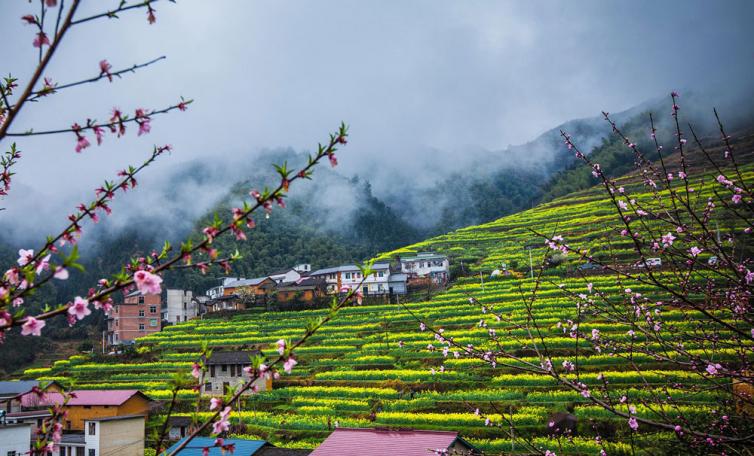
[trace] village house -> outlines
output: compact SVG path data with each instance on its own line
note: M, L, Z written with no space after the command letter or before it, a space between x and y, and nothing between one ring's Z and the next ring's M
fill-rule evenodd
M419 430L361 429L353 428L337 428L309 455L314 456L382 456L386 455L401 456L424 456L430 454L437 454L436 450L445 451L445 454L481 455L481 452L469 443L459 437L458 432Z
M321 277L313 277L305 276L293 282L280 284L275 289L275 297L278 302L283 303L295 302L302 303L310 303L327 295L327 282Z
M127 456L143 456L145 448L145 416L139 415L130 415L128 416L120 416L89 419L84 422L84 431L75 433L64 433L56 451L52 452L52 456L106 456L110 455Z
M215 299L224 295L224 289L227 284L241 280L245 280L240 277L224 277L219 280L221 281L220 285L213 287L209 289L205 292L206 296L210 299Z
M388 262L376 263L372 266L373 274L364 279L360 270L356 265L346 265L313 271L309 276L317 278L324 278L327 285L327 291L331 294L340 293L346 289L350 290L360 286L363 296L405 294L407 276L399 271L392 271Z
M269 277L278 284L296 282L311 272L311 266L308 264L301 264L293 267L280 270L269 274Z
M8 424L0 418L0 455L5 456L16 456L29 455L31 448L31 435L32 437L31 425L27 424Z
M71 398L65 406L67 415L64 422L64 429L69 431L73 430L84 431L84 422L88 420L135 415L148 415L152 401L145 395L137 390L77 390L72 392L76 396ZM24 410L45 409L55 405L63 404L64 400L63 395L58 392L47 392L40 396L32 391L22 396L22 405Z
M446 284L449 279L449 261L447 256L429 252L419 252L416 256L400 258L401 267L401 271L409 275L409 280L414 277L421 278L430 278L433 284Z
M38 429L42 427L44 420L52 416L49 410L43 409L39 409L35 410L21 411L6 413L5 420L8 424L25 424L30 425L32 434L36 433ZM0 451L0 456L3 454ZM4 413L1 410L0 413Z
M166 306L162 318L165 322L173 323L184 322L197 317L202 311L202 307L199 300L193 296L192 291L188 290L186 291L178 289L167 289L166 296Z
M222 293L223 294L210 299L203 304L208 312L214 312L228 310L234 311L246 309L250 305L267 304L267 297L275 287L276 283L268 276L250 279L243 279L228 281L224 281Z
M107 335L109 345L116 345L131 342L138 338L161 331L161 296L157 294L142 295L138 290L126 295L122 303L115 303L107 322Z
M228 387L235 388L243 384L248 380L248 376L242 369L251 365L251 357L262 354L257 350L251 351L216 351L205 361L208 371L205 375L202 390L203 394L218 395L224 394ZM257 391L264 391L272 389L272 379L260 378L253 383ZM253 391L249 390L244 394L253 394Z
M18 380L14 381L4 381L0 382L0 409L8 413L20 412L22 409L22 397L28 393L32 392L35 388L42 392L59 392L62 388L60 384L54 381L42 382L35 380Z

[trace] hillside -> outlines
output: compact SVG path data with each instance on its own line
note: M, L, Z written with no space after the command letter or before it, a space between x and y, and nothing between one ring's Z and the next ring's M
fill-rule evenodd
M381 256L428 250L450 254L454 270L469 275L457 279L452 287L428 300L403 304L347 307L297 352L299 363L291 375L283 375L272 391L253 396L233 418L236 433L256 435L280 444L302 447L315 447L335 425L361 427L382 426L456 430L488 453L526 451L507 436L505 428L491 427L472 411L478 407L494 422L502 422L501 412L540 448L552 448L547 425L557 413L570 412L577 418L577 438L559 440L558 454L597 454L602 447L594 441L594 429L599 429L609 454L630 454L629 434L638 447L670 452L674 434L643 429L631 434L624 422L590 404L579 393L561 388L548 377L526 374L502 362L494 369L479 360L443 355L442 346L431 333L419 329L417 317L440 329L460 345L486 346L490 328L505 336L496 343L516 351L528 361L537 362L520 326L529 319L522 299L535 283L528 277L530 251L536 268L548 252L535 232L563 234L574 246L596 246L596 256L610 251L620 259L628 254L627 242L617 235L610 205L597 189L589 188L483 225L469 227L386 253ZM169 398L168 381L173 372L189 371L203 341L214 347L261 347L270 355L275 351L269 346L281 338L296 339L311 317L324 314L323 309L297 312L238 314L231 318L195 320L171 327L139 341L138 355L123 359L75 357L55 363L53 368L28 370L25 376L73 382L80 388L139 388L158 400ZM645 366L644 378L633 372L621 356L590 351L585 343L579 380L589 385L599 384L602 373L630 400L671 393L690 418L709 415L719 399L715 391L688 393L667 384L691 385L698 381L696 373L669 368L664 362L633 355L632 360ZM563 289L586 293L585 280L569 274L581 263L571 257L560 264L545 270L535 305L538 322L546 328L544 340L556 356L553 364L573 355L574 342L557 324L575 318L575 308ZM625 287L649 296L662 297L662 292L642 283L616 282L614 275L599 274L587 277L596 290L616 296ZM671 309L663 313L665 323L692 330L690 315L703 322L704 316ZM607 321L581 321L584 331L595 329L619 338L627 328ZM498 322L468 300L471 296L488 309L509 316L509 321ZM489 273L503 262L516 272L513 276L490 278ZM184 415L196 393L186 389L182 393ZM635 178L628 176L620 180L627 188L642 191ZM754 137L741 138L738 148L751 151ZM692 340L685 349L703 352L706 343ZM754 181L754 166L747 164L743 177L748 182ZM723 233L737 225L721 217L720 228ZM639 407L637 414L651 418L655 412ZM711 193L709 186L698 189L701 198ZM720 351L720 360L733 355ZM694 163L698 173L706 170Z

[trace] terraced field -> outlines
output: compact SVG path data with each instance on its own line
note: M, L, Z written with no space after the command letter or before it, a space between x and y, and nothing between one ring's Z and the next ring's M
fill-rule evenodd
M493 424L513 422L516 435L527 435L536 446L563 454L598 454L602 446L593 439L596 428L605 441L604 448L611 454L630 454L633 448L661 448L675 439L673 433L657 433L645 427L631 433L625 419L606 413L577 392L562 388L550 377L522 372L516 364L500 360L495 364L463 357L456 346L443 345L432 332L420 329L417 317L461 346L490 347L490 329L499 335L497 345L515 351L527 361L538 363L524 327L529 318L523 302L535 281L528 277L530 251L536 269L546 251L541 237L532 232L563 235L574 248L590 248L595 256L611 254L627 260L630 246L616 234L614 211L599 191L587 190L487 224L466 228L382 256L429 250L450 254L454 266L463 261L467 275L429 300L402 304L347 307L304 346L295 351L300 364L274 384L274 390L249 398L233 419L245 425L245 433L292 446L315 447L336 425L362 427L382 426L456 430L489 454L526 451L521 443L509 436L507 427ZM610 379L615 393L635 402L642 398L672 395L679 410L692 419L708 416L721 400L716 393L679 387L704 381L700 372L669 369L666 362L635 354L630 360L648 369L641 378L621 354L597 353L587 341L570 338L561 324L578 316L570 293L587 293L587 281L603 294L619 297L626 288L660 300L664 294L651 286L621 281L606 273L577 278L572 272L579 263L573 258L545 270L535 304L537 320L556 366L573 355L579 345L580 381L588 385L601 382L601 374ZM173 372L188 371L203 340L213 347L261 347L272 355L270 344L281 338L296 340L310 318L324 314L324 309L296 312L240 314L226 320L209 319L184 322L138 341L143 362L92 363L84 356L75 356L48 369L29 369L27 376L76 382L78 388L138 388L157 400L169 398L167 380ZM557 412L570 412L578 419L575 439L550 439L548 424ZM581 321L582 331L596 329L615 340L628 339L627 327L603 321ZM669 309L663 313L663 322L683 331L706 317ZM488 274L503 262L516 271L514 275L492 278ZM691 339L684 347L693 353L710 348ZM736 357L737 353L721 349L714 352L718 360ZM650 418L659 412L638 406L636 415ZM735 221L719 220L721 230L735 228ZM197 395L186 389L179 396L189 403ZM508 316L503 322L489 316L491 311ZM745 180L754 181L752 167L746 167ZM697 191L702 198L712 190L702 185ZM624 185L635 189L636 183L627 178ZM638 200L648 195L634 194Z

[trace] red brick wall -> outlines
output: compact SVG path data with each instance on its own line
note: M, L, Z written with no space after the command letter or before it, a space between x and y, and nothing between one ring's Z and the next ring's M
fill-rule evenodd
M161 319L161 299L160 295L147 295L145 296L134 296L125 298L124 303L120 304L115 304L111 315L112 319L109 323L109 329L112 333L112 337L111 341L115 343L126 340L133 340L140 337L160 331Z

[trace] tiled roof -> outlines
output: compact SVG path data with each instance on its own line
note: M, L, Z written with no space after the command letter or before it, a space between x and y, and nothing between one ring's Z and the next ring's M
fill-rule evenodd
M222 452L220 447L214 447L215 438L207 437L196 437L188 443L186 447L176 454L182 456L201 456L204 448L209 446L209 456L221 456ZM266 445L266 441L260 440L234 439L223 439L226 445L231 444L235 444L235 450L232 456L250 456L256 454L259 449ZM167 455L172 453L181 443L187 439L187 437L180 440L165 451L162 455Z
M76 390L71 393L75 393L76 397L71 398L68 403L69 406L97 406L101 405L118 406L124 403L132 397L138 395L143 397L148 400L150 399L138 390ZM34 407L47 406L55 404L62 404L63 400L63 395L56 392L45 393L40 399L35 393L28 393L22 396L22 406L27 407Z
M343 272L358 271L359 267L353 264L343 265L335 267L321 269L311 272L309 276L314 276L333 273L339 272ZM389 269L390 265L387 261L383 263L375 263L372 267L373 270L382 270Z
M260 277L249 279L244 279L236 281L231 282L224 285L227 288L232 288L244 286L253 286L258 285L265 281L269 279L269 276Z
M0 381L0 396L13 396L24 393L29 392L34 386L39 386L39 382L35 380L24 380L20 381Z
M261 353L257 350L248 350L246 351L214 351L211 356L207 361L207 365L230 364L251 364L250 358Z
M434 449L447 449L458 440L458 432L414 430L351 429L353 428L337 428L323 443L312 452L310 456L424 456L431 455Z

